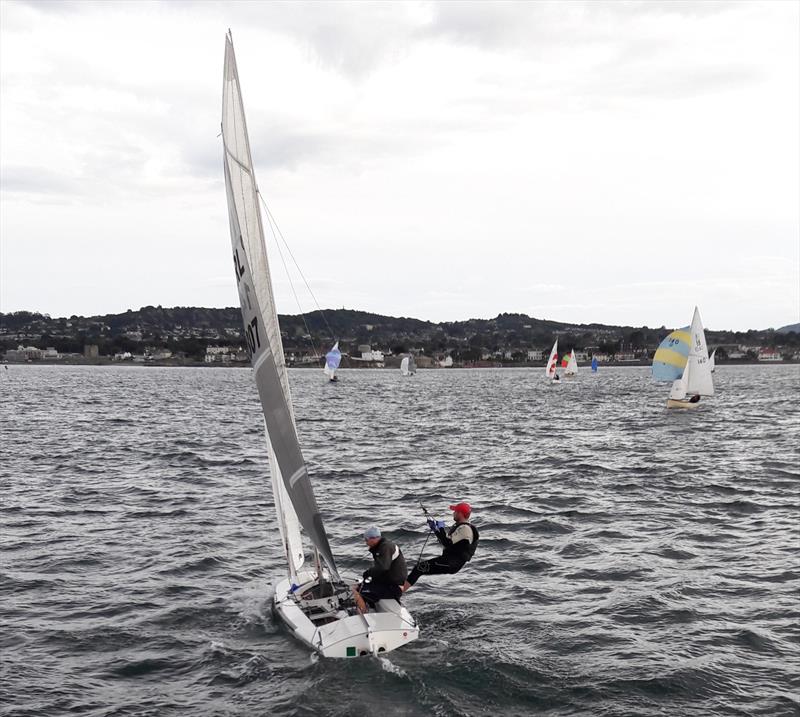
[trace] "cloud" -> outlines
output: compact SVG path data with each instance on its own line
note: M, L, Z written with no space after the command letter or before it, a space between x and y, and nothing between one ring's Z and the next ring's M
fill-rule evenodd
M79 279L93 290L64 289L57 271L41 274L42 286L16 281L13 267L30 261L29 245L48 244L47 259L77 275L112 234L132 284L123 297L137 305L232 300L223 282L205 280L221 291L204 293L196 277L218 277L229 262L219 134L223 33L233 28L256 169L261 187L324 303L443 319L521 310L556 293L570 305L544 307L558 320L660 323L701 299L710 316L757 324L795 321L798 215L798 52L796 3L707 2L437 3L33 3L0 3L0 155L4 256L0 291L23 308L31 295L86 305L65 306L61 313L104 313L117 286L94 287L101 271ZM775 278L774 290L737 308L731 286L757 291ZM682 280L680 308L660 279L678 265ZM787 271L753 260L768 245ZM155 276L151 267L178 264L190 254L193 266ZM278 301L295 302L287 287L278 281ZM33 204L49 203L48 212L31 211Z
M79 192L79 186L78 177L66 175L59 172L38 166L25 166L1 164L0 169L0 186L5 193L74 195Z

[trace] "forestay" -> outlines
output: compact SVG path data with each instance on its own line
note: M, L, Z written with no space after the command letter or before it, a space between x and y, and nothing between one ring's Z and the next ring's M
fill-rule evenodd
M281 530L291 575L304 560L296 519L300 522L328 567L332 578L338 579L338 574L298 441L291 406L291 398L273 295L252 161L232 41L229 34L226 38L222 112L222 133L224 153L224 169L234 264L247 343L264 416L273 472L273 486Z

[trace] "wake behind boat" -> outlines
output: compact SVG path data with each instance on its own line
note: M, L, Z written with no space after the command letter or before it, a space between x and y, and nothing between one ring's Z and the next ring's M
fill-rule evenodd
M226 37L222 110L223 161L234 265L247 344L264 417L276 518L287 564L286 576L275 585L273 609L294 636L319 653L328 657L350 657L388 652L415 639L419 633L417 625L408 611L397 600L378 600L375 613L360 614L350 590L339 575L298 440L266 249L258 196L232 39L230 31ZM314 566L307 566L301 527L313 546Z

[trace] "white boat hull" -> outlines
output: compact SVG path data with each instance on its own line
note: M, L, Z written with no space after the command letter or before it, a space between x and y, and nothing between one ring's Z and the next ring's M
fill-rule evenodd
M316 652L326 657L343 658L378 654L391 651L416 639L419 634L419 628L410 613L395 600L382 600L377 603L377 611L364 614L352 614L336 607L336 598L331 598L327 604L331 611L322 619L312 620L301 607L303 591L316 583L316 572L305 572L297 575L301 586L292 594L290 579L284 579L276 584L273 602L273 610L295 637Z
M667 402L667 408L686 409L693 409L699 406L700 402L698 401L693 402L688 400L668 399Z

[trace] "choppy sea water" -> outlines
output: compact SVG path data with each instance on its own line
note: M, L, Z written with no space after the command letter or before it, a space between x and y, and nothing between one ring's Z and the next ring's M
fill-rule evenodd
M327 384L319 371L291 371L298 428L333 547L346 574L360 573L369 561L359 533L376 521L415 562L425 536L417 499L444 518L450 501L469 499L483 538L475 558L458 576L422 579L404 600L422 625L421 639L385 657L337 661L314 658L270 616L271 583L283 573L266 474L268 467L259 408L250 370L13 366L0 376L0 711L5 715L788 715L800 714L798 456L800 372L797 367L719 367L716 396L691 413L665 410L667 386L652 383L647 369L609 369L551 386L538 370L427 370L404 380L397 371L342 371L340 384Z

